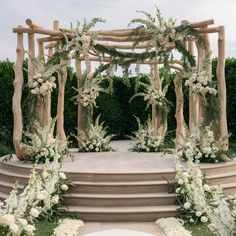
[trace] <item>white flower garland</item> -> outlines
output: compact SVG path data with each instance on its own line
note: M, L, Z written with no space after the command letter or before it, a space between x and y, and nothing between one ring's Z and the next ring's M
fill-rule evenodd
M49 169L48 161L40 175L36 171L36 165L32 170L29 181L23 192L19 195L17 195L17 186L12 190L9 197L4 201L6 203L0 202L0 228L1 232L6 233L3 235L22 236L27 236L34 235L35 228L34 225L34 221L41 215L45 216L49 214L49 210L53 208L54 212L60 210L60 204L61 200L67 192L68 188L68 181L66 175L60 171L61 164L59 162L60 153L56 152L54 160L52 165Z
M52 236L77 236L78 234L78 229L83 226L84 226L84 224L81 220L71 219L63 219L59 221L59 225L55 228Z
M166 236L190 236L193 234L190 231L186 230L183 226L183 221L179 219L173 218L175 217L172 217L168 218L162 218L157 220L156 223L157 224L163 229Z

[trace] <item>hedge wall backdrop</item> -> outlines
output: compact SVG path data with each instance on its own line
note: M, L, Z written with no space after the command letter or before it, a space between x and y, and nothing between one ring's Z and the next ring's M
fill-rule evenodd
M134 115L140 117L141 121L145 121L150 113L150 110L145 110L146 105L142 98L143 97L136 97L130 105L129 100L134 94L135 92L134 86L136 77L130 77L130 86L125 85L122 81L120 77L114 76L114 83L113 81L114 92L112 95L108 94L102 94L98 97L97 102L98 108L96 108L94 112L95 116L101 113L101 120L103 120L108 128L108 132L116 135L116 139L127 139L130 134L137 128L137 124ZM12 147L12 139L13 119L11 103L13 92L13 85L14 75L12 67L14 63L6 59L5 61L0 61L0 149L5 149L6 153L7 149ZM226 71L227 93L228 100L227 103L228 125L232 140L236 141L236 58L227 58L226 63ZM65 130L67 134L76 133L76 121L77 112L76 107L70 98L74 96L77 92L72 88L77 86L76 78L71 69L72 68L68 68L69 78L66 85L65 108ZM169 137L173 137L176 124L174 115L175 113L175 101L174 86L171 82L167 96L168 99L171 103L171 108L168 117L168 125ZM56 91L52 95L52 114L55 115L56 109L57 94ZM188 114L188 95L185 89L185 116L187 122ZM216 65L216 58L213 61L213 71L215 71ZM26 96L26 91L24 91L22 96ZM144 75L142 79L145 80L147 76ZM25 80L27 76L25 72ZM215 78L215 73L212 74Z

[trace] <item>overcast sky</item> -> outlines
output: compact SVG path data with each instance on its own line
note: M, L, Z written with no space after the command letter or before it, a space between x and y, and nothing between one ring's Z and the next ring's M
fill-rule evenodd
M106 23L100 25L96 28L101 29L126 28L131 19L141 15L135 10L142 10L153 13L155 4L159 7L162 13L165 18L173 17L179 22L185 19L192 21L200 21L213 18L215 21L215 26L224 25L226 28L226 55L236 57L236 0L157 0L159 1L151 0L0 0L0 60L8 58L15 60L16 35L12 33L12 28L18 25L25 25L25 19L30 18L36 23L46 28L52 28L52 20L59 20L61 27L69 27L71 22L76 22L76 20L90 19L99 16L106 19ZM212 41L213 55L217 55L217 50L216 45L217 37L211 36Z

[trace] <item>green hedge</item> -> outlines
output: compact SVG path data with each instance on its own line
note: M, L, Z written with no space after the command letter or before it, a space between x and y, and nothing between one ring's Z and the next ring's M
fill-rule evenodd
M94 111L95 116L101 114L101 118L105 123L108 128L108 133L115 134L117 139L125 139L137 128L137 124L134 115L140 117L141 121L145 121L150 114L150 109L146 110L146 104L141 97L136 97L130 105L129 100L135 92L134 89L134 85L136 77L130 77L130 86L128 87L122 82L120 77L114 77L114 84L113 82L114 92L112 95L108 94L101 94L97 100L98 107ZM12 67L13 63L8 60L0 61L0 126L0 143L9 147L12 147L12 135L13 123L12 106L13 84L14 75ZM228 124L229 130L232 134L231 139L236 140L236 124L235 120L236 116L236 88L235 84L236 78L236 58L228 58L226 61L226 71L227 93L228 100L227 104ZM66 85L65 102L65 129L67 134L76 133L77 108L69 98L73 97L77 92L72 88L77 86L77 80L70 67L68 70L69 77ZM168 100L171 101L171 107L170 112L168 115L168 126L171 136L174 136L174 132L176 125L175 116L175 96L173 83L171 83L167 95ZM52 114L56 115L57 92L55 91L52 95ZM185 113L186 121L188 121L188 94L186 89L184 89L185 99ZM216 65L216 60L213 60L213 71L215 71ZM23 97L26 97L26 88L23 93ZM213 73L213 77L215 77L215 73ZM144 75L144 80L146 79Z

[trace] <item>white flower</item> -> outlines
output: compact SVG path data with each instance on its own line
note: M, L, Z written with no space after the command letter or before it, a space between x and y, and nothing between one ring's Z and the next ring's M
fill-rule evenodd
M15 217L13 215L9 214L6 214L0 217L0 224L4 225L8 225L8 226L15 223Z
M32 225L26 225L24 228L25 231L30 235L32 235L35 230L35 227Z
M35 208L31 208L30 213L30 215L34 217L35 218L37 218L39 215L39 211Z
M198 211L196 213L197 218L198 217L202 216L202 212Z
M191 207L191 203L190 202L186 202L185 201L184 206L185 209L189 209Z
M201 219L202 224L203 223L207 223L208 222L208 218L206 216L202 216Z
M59 200L59 196L57 195L56 195L52 197L52 203L54 204L58 204Z
M26 219L20 218L17 220L24 226L26 226L28 223Z
M210 185L204 184L204 186L203 186L205 191L210 192L211 190L209 186Z
M93 145L91 143L89 146L89 149L93 149Z
M184 183L183 179L180 178L178 181L179 186L180 185L183 185Z
M178 188L174 191L178 194L179 193L181 189L179 188Z
M98 152L99 152L99 148L95 148L95 151Z
M59 173L60 178L64 180L67 179L66 175L62 172Z
M9 226L9 230L13 233L16 234L19 230L19 226L16 224L12 224Z
M68 186L64 184L62 186L61 184L61 189L64 191L68 190Z
M37 199L40 200L44 200L46 197L47 196L43 193L39 193L37 196Z

